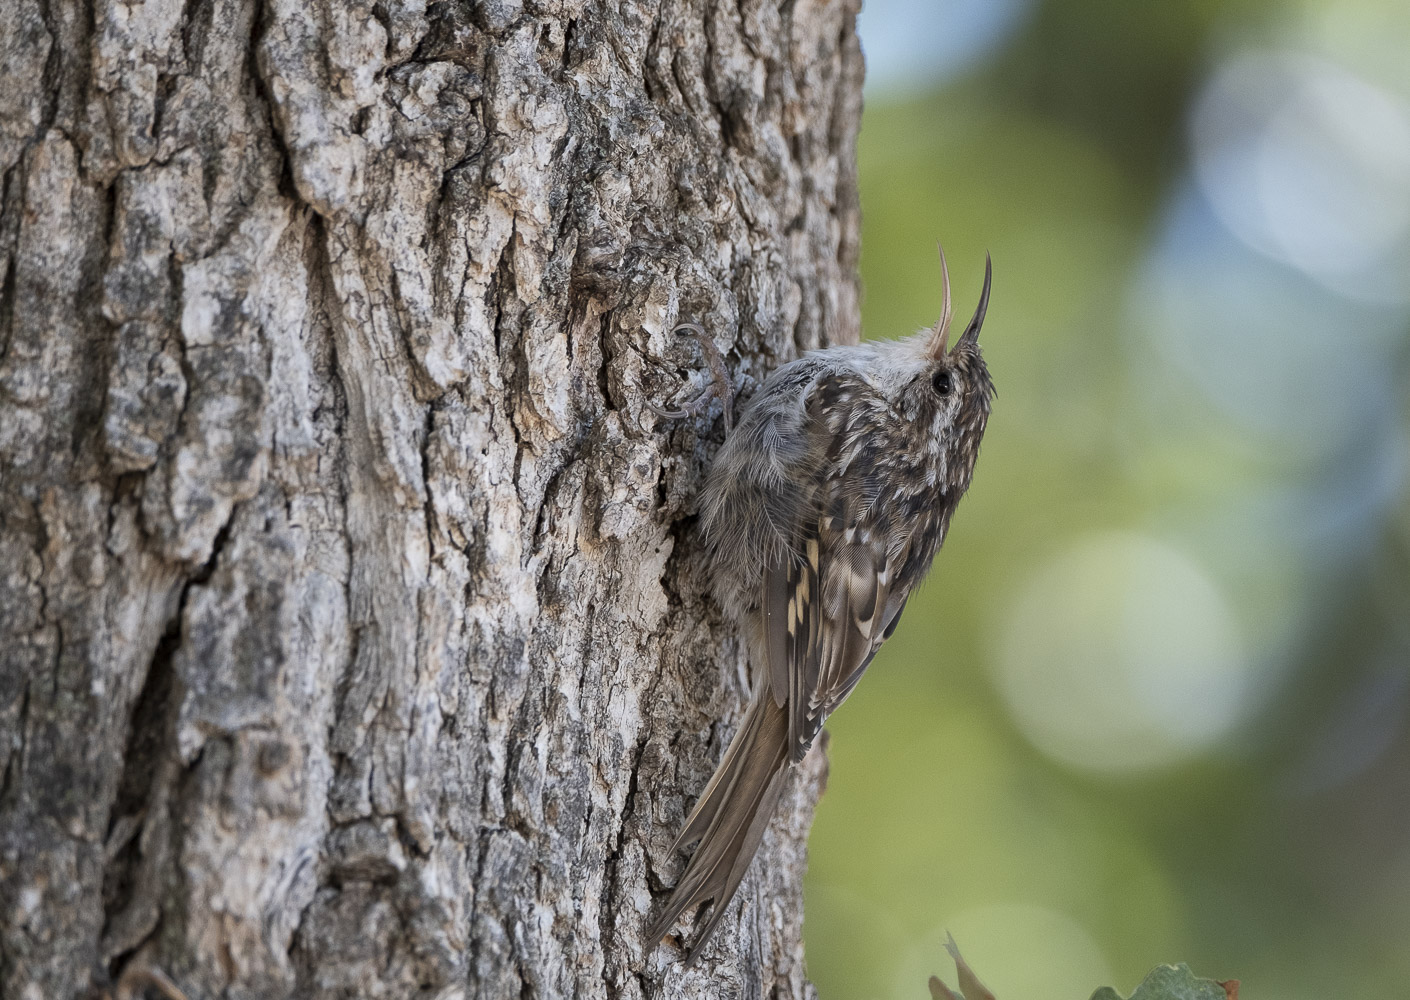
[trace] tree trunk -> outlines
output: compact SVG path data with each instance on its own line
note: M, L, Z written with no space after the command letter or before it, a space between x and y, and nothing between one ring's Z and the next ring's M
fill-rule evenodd
M748 881L701 969L683 969L678 949L642 939L642 929L683 867L669 845L741 716L748 676L738 634L705 596L692 504L723 431L719 408L673 423L648 412L704 384L699 352L671 328L693 320L712 332L742 393L799 350L856 336L858 223L853 155L862 80L852 0L725 4L491 0L5 0L0 10L0 861L0 997L34 1000L132 993L160 969L191 998L801 996L803 843L824 768L818 753L799 772Z

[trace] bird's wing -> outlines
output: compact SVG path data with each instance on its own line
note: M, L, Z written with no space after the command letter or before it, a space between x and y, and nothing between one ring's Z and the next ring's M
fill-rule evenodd
M798 604L809 609L798 617L810 626L792 637L789 704L790 750L794 761L801 760L827 718L849 696L885 638L894 630L907 596L894 586L899 562L883 540L872 537L860 527L849 530L828 518L819 522L818 541L810 547L799 571ZM804 602L802 589L810 576L811 601Z
M826 718L850 693L883 640L893 631L906 601L908 587L896 585L910 546L894 546L894 532L866 515L877 489L857 489L857 477L845 467L832 466L833 473L819 484L816 502L807 506L799 523L788 527L793 543L765 572L763 603L769 681L775 702L787 710L790 761L802 760ZM838 442L822 442L823 450L836 454Z

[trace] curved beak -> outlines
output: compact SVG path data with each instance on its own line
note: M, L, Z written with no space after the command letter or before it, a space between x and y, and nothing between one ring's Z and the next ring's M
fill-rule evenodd
M945 356L947 349L948 332L952 317L952 302L948 269L943 246L939 246L939 255L942 272L942 314L932 329L929 350L929 356L937 361Z
M992 261L990 255L986 252L986 266L984 282L979 303L971 320L956 345L956 349L967 344L973 346L977 346L977 339L986 314L990 295L992 276Z

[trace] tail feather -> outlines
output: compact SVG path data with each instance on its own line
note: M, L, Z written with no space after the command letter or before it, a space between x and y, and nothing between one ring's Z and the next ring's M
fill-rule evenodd
M693 962L717 926L749 866L777 805L788 763L786 715L766 693L754 700L740 729L676 841L677 848L697 838L701 841L661 914L648 930L648 941L660 940L686 911L708 900L713 900L713 909L687 959Z
M714 824L722 808L735 797L735 790L749 769L741 758L758 756L760 751L766 748L769 742L764 733L768 727L769 713L764 712L757 698L751 705L738 731L727 748L725 754L673 844L672 850L678 850L703 837Z

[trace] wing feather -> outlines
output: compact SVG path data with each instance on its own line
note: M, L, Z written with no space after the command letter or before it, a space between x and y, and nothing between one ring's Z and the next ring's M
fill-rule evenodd
M796 554L787 569L790 599L786 647L790 760L801 761L828 715L841 704L894 624L906 595L891 592L897 558L905 559L906 552L891 554L885 541L827 513L796 532ZM770 663L775 678L778 664Z
M775 703L786 712L789 761L801 761L827 717L850 693L877 649L894 627L907 595L895 587L910 556L910 540L874 520L875 501L889 488L870 464L861 474L844 460L852 427L828 423L828 407L809 403L809 433L814 437L802 453L827 457L820 467L828 471L817 480L805 475L795 482L801 502L788 508L797 522L773 525L787 542L764 570L763 598L767 679ZM841 388L822 382L815 391L865 393L871 389L856 383ZM875 454L859 454L856 462L874 463Z
M790 696L789 664L791 659L790 648L790 630L787 610L791 581L784 565L777 563L766 567L764 577L764 624L767 662L772 695L778 707L783 708Z

